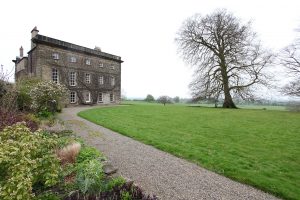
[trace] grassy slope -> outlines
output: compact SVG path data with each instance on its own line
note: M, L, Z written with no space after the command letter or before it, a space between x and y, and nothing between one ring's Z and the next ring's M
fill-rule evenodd
M107 108L93 109L79 113L80 116L94 122L151 145L180 157L187 159L216 172L232 178L255 186L287 199L300 199L300 114L287 112L263 110L233 110L169 105L165 106L152 104L147 105L139 104L141 105L126 106Z

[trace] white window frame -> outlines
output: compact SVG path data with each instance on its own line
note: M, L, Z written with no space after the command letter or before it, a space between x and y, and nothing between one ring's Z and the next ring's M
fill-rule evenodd
M90 103L91 101L91 93L89 92L85 92L84 95L84 99L86 103Z
M69 85L72 86L76 86L77 84L76 80L77 76L76 72L72 71L70 72L69 73Z
M116 66L112 65L110 66L111 70L114 70L116 68L114 67Z
M99 92L101 93L98 93L98 103L103 103L103 93ZM100 97L101 97L101 98L100 99Z
M85 61L86 65L91 65L91 60L90 59L86 59Z
M100 68L103 68L104 66L104 64L100 62L99 65Z
M75 56L71 56L70 59L71 64L72 63L76 63L77 62L77 58Z
M115 77L113 76L111 76L110 79L111 86L114 86L115 84Z
M51 77L53 82L55 83L59 83L59 73L57 69L58 68L52 68L52 77Z
M71 103L76 103L77 101L77 93L74 91L70 91L70 98L69 96L70 100L69 98L70 102ZM74 94L74 96L71 95Z
M89 73L85 73L85 83L90 84L91 82L91 74Z
M99 84L102 85L104 84L104 77L105 76L101 75L99 77Z
M114 102L114 94L112 93L110 93L110 102Z
M52 57L54 60L58 60L59 58L59 54L57 53L52 53Z

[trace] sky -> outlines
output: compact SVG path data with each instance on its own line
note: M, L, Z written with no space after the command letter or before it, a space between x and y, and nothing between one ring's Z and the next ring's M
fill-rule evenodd
M184 63L177 52L177 46L174 40L184 20L198 13L204 15L212 13L216 9L226 9L244 22L252 21L252 27L265 47L271 49L275 52L288 45L296 38L296 28L300 26L300 0L253 0L249 1L229 0L111 0L88 0L82 1L72 0L44 0L10 0L1 2L0 19L1 28L0 33L0 63L7 72L14 69L13 59L19 54L19 47L23 46L25 52L30 51L30 43L31 31L36 25L40 34L73 43L90 48L97 46L101 47L102 51L122 57L122 93L130 98L145 98L147 94L151 94L156 98L161 95L176 96L187 98L191 96L188 85L192 79L193 68ZM271 92L270 96L275 95ZM10 80L13 81L13 75Z

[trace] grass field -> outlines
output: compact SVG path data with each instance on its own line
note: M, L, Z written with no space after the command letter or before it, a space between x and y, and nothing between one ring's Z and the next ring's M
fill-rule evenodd
M145 143L152 145L162 150L196 163L201 166L241 182L252 185L286 199L300 199L300 113L295 113L270 110L234 109L233 110L201 107L189 107L181 105L135 104L137 105L132 105L107 108L98 108L80 112L79 116Z

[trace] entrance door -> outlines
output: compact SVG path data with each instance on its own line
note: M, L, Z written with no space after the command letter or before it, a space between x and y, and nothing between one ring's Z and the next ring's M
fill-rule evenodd
M110 97L109 93L103 93L103 104L109 104L110 102Z

